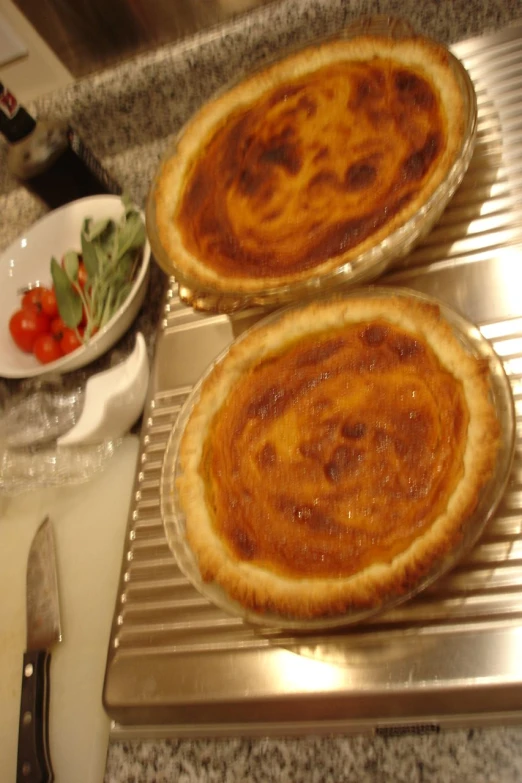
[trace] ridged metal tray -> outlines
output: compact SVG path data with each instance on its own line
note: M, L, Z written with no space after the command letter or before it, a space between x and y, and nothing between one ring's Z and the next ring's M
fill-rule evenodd
M436 731L441 726L520 721L522 717L522 149L522 23L494 35L463 42L453 48L469 70L477 91L479 118L477 147L464 181L434 230L399 267L380 281L435 295L476 323L502 359L515 399L517 438L514 464L505 496L478 543L464 561L415 599L355 628L303 634L253 627L220 609L197 592L177 568L167 542L160 511L160 473L169 434L187 395L208 365L238 333L259 319L259 311L249 310L231 316L198 314L181 303L173 280L169 289L158 339L112 627L103 696L114 736L201 736L379 731L395 732L412 725L416 731Z

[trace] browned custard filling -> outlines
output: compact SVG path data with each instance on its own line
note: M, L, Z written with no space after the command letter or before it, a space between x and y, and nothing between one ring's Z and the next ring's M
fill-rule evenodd
M382 319L299 338L283 352L258 362L239 380L214 418L205 444L201 466L212 523L235 558L265 567L273 573L296 578L349 576L375 563L387 563L410 546L444 510L462 475L469 415L461 382L444 369L426 341Z
M236 110L212 136L191 167L176 219L185 248L220 275L265 278L309 270L357 245L385 225L418 194L436 166L447 145L446 121L436 87L419 71L385 58L375 57L365 62L335 62L277 88L247 107Z

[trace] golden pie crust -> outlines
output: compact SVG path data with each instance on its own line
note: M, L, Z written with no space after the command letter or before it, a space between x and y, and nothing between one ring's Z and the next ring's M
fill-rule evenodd
M466 129L462 95L446 48L421 36L402 39L364 35L352 39L332 41L304 49L259 72L212 100L196 113L184 129L173 155L162 165L155 189L156 227L163 248L181 279L189 284L221 292L255 293L303 281L335 270L381 242L416 214L443 182L461 150Z
M186 535L204 581L218 583L230 597L249 609L297 619L310 619L376 609L393 599L410 594L445 556L456 548L484 485L494 471L500 429L490 397L488 364L465 351L436 305L411 297L370 295L321 301L290 311L235 343L206 379L180 439L179 500L186 519Z

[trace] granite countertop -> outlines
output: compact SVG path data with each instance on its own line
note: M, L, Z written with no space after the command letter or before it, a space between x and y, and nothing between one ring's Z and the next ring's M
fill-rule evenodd
M79 81L57 93L42 97L27 107L36 113L50 113L72 119L90 146L139 204L144 204L156 166L167 145L188 116L221 85L273 55L280 48L301 43L314 36L329 34L364 13L394 14L408 19L414 27L449 44L501 28L522 17L520 0L325 0L280 0L223 25ZM105 783L141 782L158 783L175 780L181 783L252 781L306 781L338 783L375 781L442 782L457 780L467 782L496 781L506 783L522 780L522 727L475 728L471 725L424 735L270 738L191 739L111 741L108 754ZM5 170L4 149L0 147L0 250L46 210L11 180ZM144 332L152 355L166 276L155 266L146 303L132 331L122 342L127 345L138 328Z
M445 732L432 736L408 736L388 738L358 737L307 737L287 739L274 739L180 740L115 743L110 745L104 783L277 783L440 783L518 783L522 778L521 729L472 729Z

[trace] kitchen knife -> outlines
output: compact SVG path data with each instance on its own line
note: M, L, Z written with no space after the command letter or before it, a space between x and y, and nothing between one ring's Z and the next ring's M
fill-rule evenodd
M24 655L18 740L17 783L52 783L54 776L49 753L48 728L50 648L61 639L61 634L58 589L53 532L50 520L47 516L36 532L28 554L26 585L27 641Z

